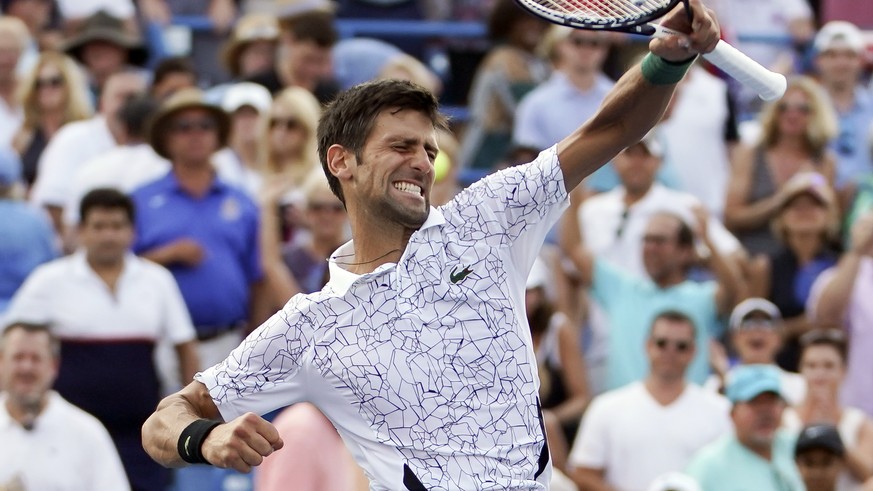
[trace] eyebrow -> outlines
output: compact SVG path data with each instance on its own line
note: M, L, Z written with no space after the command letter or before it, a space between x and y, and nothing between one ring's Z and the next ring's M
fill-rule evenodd
M401 144L407 146L415 146L423 142L420 139L415 137L410 137L396 136L394 137L389 137L387 140L389 144ZM437 146L428 141L424 140L423 145L426 151L436 154L439 150Z

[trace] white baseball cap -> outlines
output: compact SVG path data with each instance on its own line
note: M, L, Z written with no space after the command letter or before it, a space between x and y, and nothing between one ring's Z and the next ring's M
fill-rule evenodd
M815 37L814 42L814 46L815 52L819 53L833 49L848 49L857 53L863 52L865 48L865 42L861 33L858 27L851 23L846 21L832 21L825 24L819 31Z
M272 101L272 97L269 91L261 85L250 82L241 82L233 85L225 92L222 98L222 107L229 115L244 106L248 106L252 107L259 113L263 113L271 108Z
M758 297L753 297L745 300L737 305L733 310L730 316L729 325L731 329L735 329L739 328L747 317L753 313L760 312L767 316L772 322L777 323L782 319L781 313L778 307L774 304L766 299Z

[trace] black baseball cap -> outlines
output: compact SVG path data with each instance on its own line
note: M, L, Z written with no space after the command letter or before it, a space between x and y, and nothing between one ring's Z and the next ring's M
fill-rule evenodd
M836 426L831 425L821 424L816 424L805 427L798 436L795 446L795 457L807 451L815 449L821 449L837 456L843 456L845 452L845 448Z

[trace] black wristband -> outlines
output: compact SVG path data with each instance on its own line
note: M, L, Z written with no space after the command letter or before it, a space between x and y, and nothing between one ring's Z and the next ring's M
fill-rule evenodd
M208 463L202 454L202 444L210 432L222 422L206 419L197 419L186 427L181 434L177 443L177 450L181 458L188 463L195 464Z

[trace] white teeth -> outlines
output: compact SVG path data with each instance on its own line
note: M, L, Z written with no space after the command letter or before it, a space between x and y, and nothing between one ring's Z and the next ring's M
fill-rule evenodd
M413 194L417 196L421 196L422 191L421 187L411 183L405 182L398 182L394 183L394 187L399 190L408 193Z

